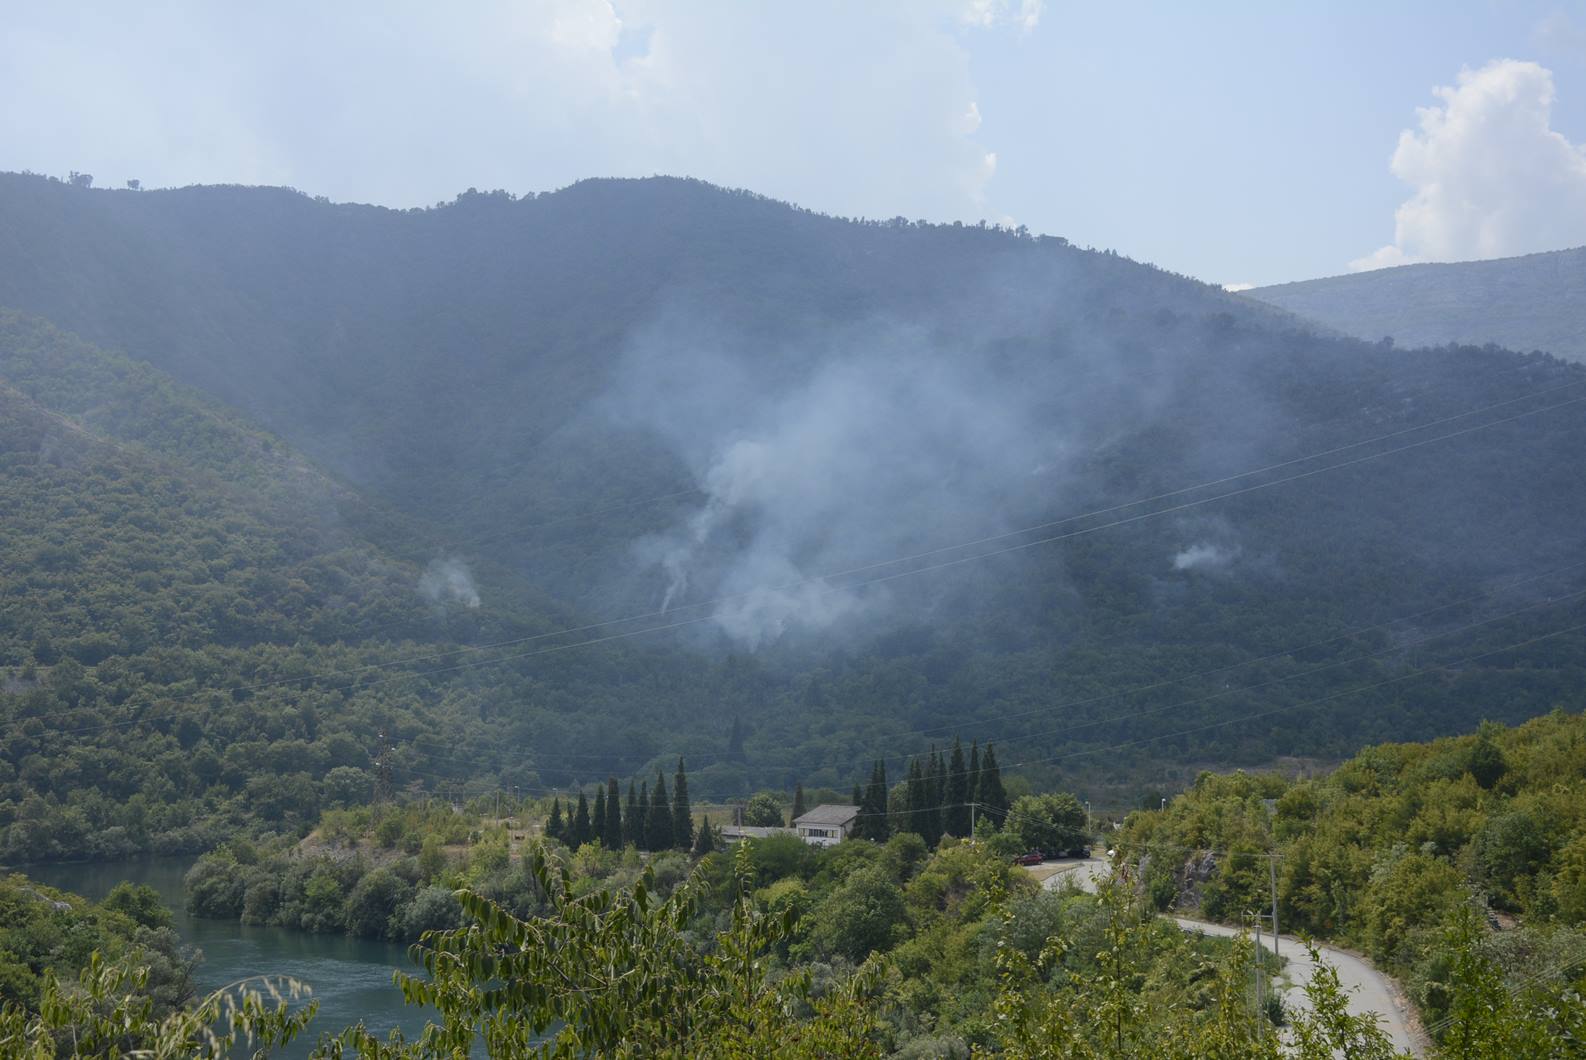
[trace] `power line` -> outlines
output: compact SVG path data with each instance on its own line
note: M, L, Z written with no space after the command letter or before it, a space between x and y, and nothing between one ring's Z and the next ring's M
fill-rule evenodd
M618 619L608 620L485 645L469 646L428 655L396 660L314 675L301 675L227 689L217 690L220 694L253 691L301 681L354 675L397 666L409 666L417 662L434 661L467 653L474 653L509 647L571 633L585 632L649 618L661 617L674 610L687 610L767 591L779 591L814 584L817 592L830 593L839 591L848 592L871 585L886 583L897 579L940 570L1005 554L1073 538L1218 501L1297 481L1330 471L1363 463L1476 432L1538 414L1581 403L1586 397L1576 398L1530 410L1430 438L1422 439L1392 448L1260 483L1231 490L1212 496L1109 521L1060 534L1053 535L888 574L875 576L838 585L828 584L828 580L960 549L1003 540L1031 532L1063 525L1100 514L1108 514L1157 500L1180 495L1208 486L1222 484L1274 469L1287 466L1410 433L1500 407L1510 405L1525 398L1518 398L1436 421L1334 449L1257 469L1240 474L1128 503L1114 506L1019 530L888 560L881 561L823 575L803 578L768 589L764 587L742 593L736 593ZM398 679L413 676L429 677L479 666L493 665L577 647L583 647L612 642L650 633L676 629L711 620L712 616L707 614L690 619L660 624L535 651L511 654L481 661L474 664L466 663L423 671L416 675L400 674ZM1538 392L1529 398L1583 384L1578 382ZM364 688L389 682L382 680L362 684ZM77 730L56 730L64 732L92 731L100 726ZM331 689L340 690L353 686L349 684ZM112 727L121 723L105 723Z

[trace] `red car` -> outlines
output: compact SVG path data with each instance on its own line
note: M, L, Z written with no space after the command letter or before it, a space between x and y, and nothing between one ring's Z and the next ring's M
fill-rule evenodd
M1042 864L1045 859L1043 854L1037 851L1032 851L1016 858L1015 863L1022 866L1030 866Z

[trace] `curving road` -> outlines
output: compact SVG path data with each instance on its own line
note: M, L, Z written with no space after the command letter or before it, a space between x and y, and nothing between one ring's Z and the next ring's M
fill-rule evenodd
M1372 1014L1397 1049L1422 1058L1429 1053L1424 1037L1411 1026L1408 1004L1392 979L1375 969L1367 960L1346 951L1318 944L1319 955L1337 971L1341 984L1350 995L1349 1010L1355 1015ZM1262 945L1288 959L1279 988L1294 995L1290 1003L1303 1003L1303 988L1316 969L1300 939L1285 935L1274 942L1270 935L1263 935ZM1041 886L1052 891L1069 880L1091 893L1111 873L1108 862L1098 859L1061 861L1041 866L1042 872L1051 872L1041 880ZM1239 936L1241 928L1173 916L1174 922L1184 930L1222 937Z

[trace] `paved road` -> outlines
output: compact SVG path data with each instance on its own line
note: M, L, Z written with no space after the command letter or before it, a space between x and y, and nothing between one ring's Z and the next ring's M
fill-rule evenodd
M1332 947L1317 946L1321 957L1337 971L1341 984L1350 995L1349 1010L1355 1014L1374 1014L1396 1049L1405 1050L1418 1057L1426 1056L1429 1051L1422 1036L1412 1029L1407 1018L1408 1009L1393 981L1359 956ZM1263 944L1289 960L1283 974L1288 980L1285 991L1296 995L1292 1000L1304 1001L1301 992L1316 969L1300 939L1284 935L1275 946L1270 935L1263 935ZM1087 891L1094 892L1098 882L1108 876L1110 869L1106 860L1092 859L1056 862L1057 870L1042 881L1042 886L1050 890L1058 888L1065 880L1071 880ZM1223 937L1236 937L1241 929L1175 916L1174 920L1182 929ZM1053 862L1043 868L1051 870Z

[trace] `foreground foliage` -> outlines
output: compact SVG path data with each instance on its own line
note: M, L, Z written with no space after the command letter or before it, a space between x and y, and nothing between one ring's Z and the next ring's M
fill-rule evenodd
M1144 890L1159 908L1191 908L1215 919L1234 919L1245 909L1266 908L1274 881L1283 928L1357 945L1382 966L1403 977L1429 1023L1446 1039L1454 1012L1454 979L1479 964L1500 978L1518 1003L1576 1013L1586 978L1586 715L1555 712L1512 729L1488 724L1475 734L1425 743L1371 747L1324 777L1295 781L1274 775L1203 775L1193 788L1162 811L1136 813L1127 822L1118 844L1142 874ZM1464 928L1475 907L1507 929L1487 936ZM1275 874L1267 868L1270 854L1278 855Z

